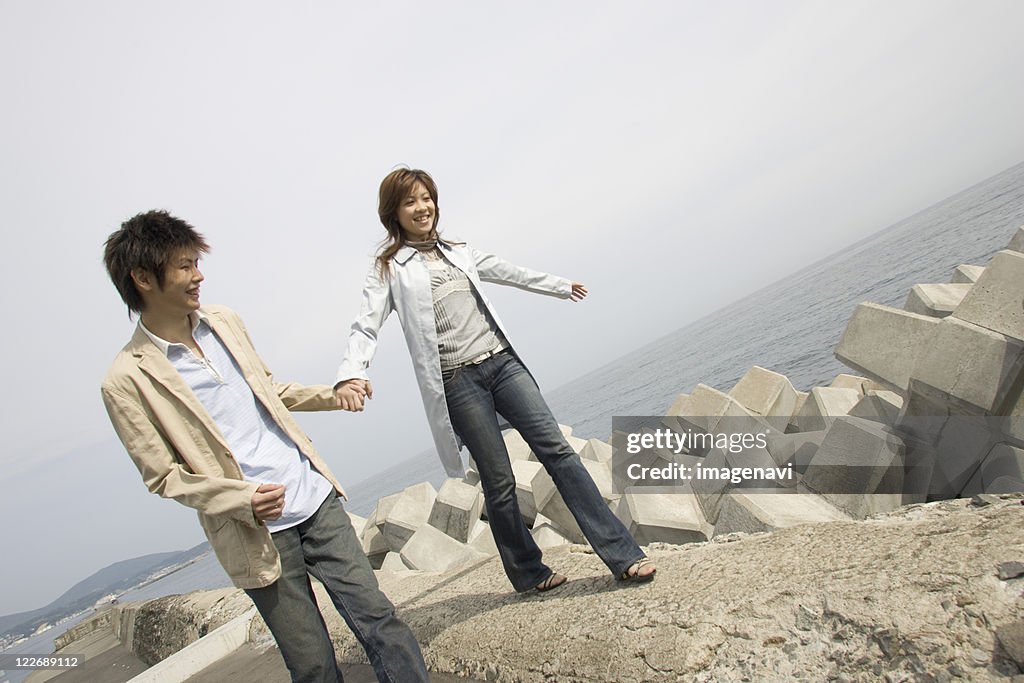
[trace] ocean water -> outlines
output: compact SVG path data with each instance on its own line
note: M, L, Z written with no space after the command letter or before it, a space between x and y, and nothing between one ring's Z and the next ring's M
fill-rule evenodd
M67 620L40 634L31 637L1 652L6 655L19 655L23 656L47 654L54 651L54 641L57 637L87 618L90 614L80 614L72 617ZM5 671L0 671L0 683L19 683L31 674L31 670L19 669L10 669Z
M829 384L837 374L850 371L833 358L834 350L856 305L865 300L901 308L913 284L947 282L958 264L986 265L1024 223L1024 162L978 184L732 304L545 394L558 422L572 426L577 437L608 439L613 415L656 415L664 413L679 393L688 393L700 382L724 391L730 389L752 365L759 365L788 376L799 390ZM348 488L355 493L345 507L355 514L368 515L379 498L426 480L438 487L446 476L431 449ZM186 568L121 596L122 602L231 585L211 552ZM29 642L18 648L23 652L49 652L43 646Z
M836 360L832 354L856 306L865 300L902 309L912 285L923 283L946 283L959 264L986 265L997 251L1004 248L1024 221L1024 164L1019 164L720 310L546 394L549 404L560 423L573 426L575 436L608 439L613 415L662 415L680 393L690 393L699 382L727 392L751 366L758 365L786 375L799 390L830 384L837 373L852 372Z

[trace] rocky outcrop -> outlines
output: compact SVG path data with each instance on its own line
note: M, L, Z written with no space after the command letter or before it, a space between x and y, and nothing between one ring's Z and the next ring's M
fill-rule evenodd
M181 596L174 595L152 600L139 604L131 610L132 624L123 631L133 652L146 663L152 665L165 659L251 608L251 602L245 594L235 589L222 589L211 591L202 591Z
M165 597L143 602L117 603L106 606L55 640L55 652L64 655L76 655L84 658L84 665L65 671L54 669L34 671L26 679L26 683L42 683L52 679L95 682L135 680L139 683L181 681L210 663L228 655L242 644L248 641L254 607L245 593L236 589L219 589ZM259 632L266 631L261 621ZM235 633L226 633L233 628Z
M912 505L861 521L847 520L798 525L767 533L722 535L711 541L683 545L651 544L647 550L659 565L658 578L651 584L629 587L616 583L586 545L568 545L546 551L545 560L572 580L549 594L513 594L496 557L444 574L380 575L381 584L419 638L431 669L495 681L548 682L647 681L908 681L995 680L1024 671L1020 636L1024 618L1024 564L1024 508L1018 495ZM362 661L362 651L338 616L325 612L342 661Z
M1024 671L1024 507L1020 493L912 505L867 519L806 523L766 533L734 533L687 545L652 544L646 549L660 566L656 581L640 585L618 584L586 545L565 545L546 551L546 561L572 580L552 593L512 593L498 558L486 558L448 572L379 572L380 584L419 639L430 669L483 680L534 683L723 681L1001 681ZM134 648L154 654L170 650L244 611L249 605L242 591L212 591L162 599L131 608L148 616L134 620ZM363 651L319 586L315 585L340 662L365 662ZM260 618L253 616L250 639L258 643L273 643Z

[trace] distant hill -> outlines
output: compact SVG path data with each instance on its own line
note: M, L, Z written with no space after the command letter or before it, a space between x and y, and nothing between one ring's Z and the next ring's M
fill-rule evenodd
M62 618L86 609L105 596L114 593L120 593L137 585L160 570L190 561L210 549L209 544L205 542L187 550L150 554L114 563L77 583L50 604L35 610L0 616L0 638L14 638L30 635L43 623L52 623Z

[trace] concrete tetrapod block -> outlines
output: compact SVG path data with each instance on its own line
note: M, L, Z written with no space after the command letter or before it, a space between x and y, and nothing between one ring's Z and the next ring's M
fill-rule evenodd
M539 548L546 549L572 543L552 522L543 516L539 516L531 531L531 534Z
M816 495L806 494L734 490L726 494L722 500L719 516L714 528L714 536L737 532L755 533L795 526L801 524L849 520L850 516Z
M511 463L513 472L516 482L516 494L520 513L527 525L532 525L537 515L537 508L533 488L535 480L545 478L550 482L550 477L539 462L531 461L516 461Z
M383 571L393 572L406 571L410 570L410 569L401 558L400 554L392 551L389 551L386 555L379 569Z
M1019 228L1011 239L1006 248L1008 250L1019 252L1024 252L1024 227Z
M346 511L356 535L361 537L367 523L367 518L362 517L351 512Z
M611 445L596 438L588 439L586 444L579 453L581 459L602 463L607 463L612 459L613 453L613 449Z
M612 503L617 502L621 495L614 490L610 463L606 461L587 460L581 459L582 464L596 485L606 503Z
M533 468L518 470L523 473L524 483L528 483L527 489L532 493L534 507L536 511L534 518L539 511L541 507L547 503L549 498L556 493L556 489L547 471L538 463L536 463L537 467ZM517 488L519 480L517 476ZM527 481L526 477L530 477Z
M713 533L713 528L704 517L694 495L685 493L654 493L639 487L633 487L626 490L616 509L616 514L640 545L647 545L653 542L662 542L676 544L697 543L709 540Z
M950 284L917 284L912 288L904 305L904 310L918 314L938 318L946 317L953 312L971 289L972 285L968 284Z
M970 486L971 481L982 465L986 457L992 450L999 435L992 432L985 420L977 416L952 415L945 421L940 435L931 452L933 458L931 479L928 494L929 499L967 497L983 492L981 486L974 487Z
M365 529L361 539L362 550L369 560L372 567L378 570L390 549L386 540L376 525L368 525Z
M688 486L692 491L705 519L712 524L717 523L722 497L726 492L741 486L751 486L750 482L733 483L732 478L721 478L710 476L711 472L721 473L724 469L731 473L737 470L741 472L747 468L777 469L778 465L768 450L755 447L745 449L735 453L723 448L713 448L700 464L702 475L698 473L695 465ZM783 482L777 481L778 487L783 488Z
M1014 391L1014 387L1024 369L1024 342L962 320L954 315L939 321L933 338L913 367L909 391L923 395L933 402L948 404L967 414L999 414Z
M860 399L860 392L854 389L846 389L827 387L816 387L810 391L810 395L801 408L800 413L793 418L793 422L798 431L804 432L817 431L829 428L835 418L846 415L851 411Z
M689 412L678 417L679 423L676 433L695 432L713 434L726 434L763 432L774 429L764 417L748 409L734 397L703 384L698 384L691 395L687 408ZM696 439L698 447L687 449L696 454L700 454L706 451L706 442ZM784 431L784 426L778 430Z
M616 432L612 434L613 444L613 451L618 453L617 457L603 462L611 467L613 482L613 492L618 492L636 484L628 476L629 469L635 465L641 468L660 468L682 459L675 456L663 449L645 448L635 454L628 453L627 435L621 432ZM648 435L653 439L656 430L644 427L639 433L644 437ZM672 428L677 432L678 428Z
M921 350L930 340L940 320L873 303L861 303L855 310L835 351L835 356L840 362L889 387L901 392L907 388L911 370Z
M904 504L923 502L929 499L955 497L956 493L948 479L951 474L961 479L958 487L963 485L962 475L964 458L950 457L950 439L946 438L946 443L941 452L938 445L953 418L954 430L970 425L966 422L957 426L955 420L966 420L964 415L951 416L949 404L935 402L920 394L911 391L906 397L895 429L904 441L906 448L904 478ZM951 469L950 464L957 465Z
M384 535L391 550L398 552L418 529L427 523L437 495L436 489L428 482L424 482L408 487L402 492L387 516L384 526Z
M684 414L685 407L689 400L689 394L679 394L665 413L665 416L676 416Z
M514 429L509 429L503 433L503 439L511 461L522 460L527 460L531 458L531 452L530 448L518 431Z
M765 422L780 432L785 430L796 407L797 393L789 379L785 376L758 366L753 366L730 391L729 395L735 399L749 411L764 418Z
M905 396L898 421L896 426L901 435L907 435L926 443L933 444L937 442L950 415L954 413L962 415L962 412L951 411L950 404L940 399L936 400L931 396L919 393L915 391L909 391Z
M922 443L909 436L904 436L905 449L905 457L903 493L902 501L904 505L926 502L929 498L928 493L932 485L935 469L935 447Z
M1005 440L1019 447L1024 448L1024 392L1022 392L1007 410L1001 411L1006 417L1000 421L1000 431L1004 436Z
M466 484L481 488L479 472L471 465L466 467L464 476L462 481Z
M442 572L488 557L483 553L479 552L468 546L457 541L429 524L424 524L410 537L401 550L401 557L405 564L414 569L433 572Z
M718 421L713 436L716 448L720 449L727 448L727 458L730 466L741 467L771 466L775 463L765 448L760 446L760 438L765 440L772 435L784 432L767 423L766 418L749 411L737 402L728 405L725 412Z
M894 392L888 391L870 391L858 401L856 405L850 410L849 415L875 421L890 426L895 425L903 405L903 398Z
M661 423L673 430L683 430L687 427L686 423L680 420L680 417L694 414L690 408L691 398L689 394L679 394L674 400L662 417ZM614 434L612 442L614 444Z
M489 524L485 521L479 520L474 527L470 534L469 547L488 556L493 556L498 554L498 550Z
M449 478L443 484L436 497L427 522L462 543L468 542L469 534L474 524L479 521L483 502L483 495L481 491L456 479Z
M368 520L368 524L372 522L383 535L384 532L384 526L388 515L401 496L401 492L379 498L378 500L375 509Z
M361 537L370 527L376 527L376 511L377 505L375 505L374 510L370 512L369 516L364 520L362 526L362 530L357 534ZM379 505L379 499L378 502ZM351 514L350 517L351 520Z
M586 446L588 442L584 439L570 435L566 437L566 440L576 453L579 454Z
M867 391L869 383L872 388L876 388L877 384L867 378L845 373L841 373L835 377L829 386L832 388L853 389L857 391L862 395Z
M574 543L586 543L586 539L551 478L545 471L545 476L535 476L532 485L537 512L551 520L558 530ZM580 460L594 482L606 504L615 502L619 496L613 491L611 471L605 463Z
M795 472L803 474L826 434L825 430L782 434L772 434L767 437L767 449L773 460L777 466L784 466L792 464Z
M998 482L1008 483L1012 481L1024 481L1024 450L1005 443L999 443L992 448L983 461L971 481L964 489L982 493L1006 493L1024 490L1012 488L1008 490L993 490L993 487L998 487Z
M797 391L797 400L793 415L792 415L785 431L788 432L794 432L799 431L794 423L794 419L799 413L809 396L809 392Z
M957 318L1017 340L1024 340L1024 253L1009 251L999 251L985 271L952 314Z
M729 481L718 479L694 479L689 484L702 515L711 524L716 523L722 498L731 487ZM725 452L714 448L704 459L700 466L717 468L729 466Z
M854 417L841 417L834 421L813 458L798 488L802 492L817 493L834 506L855 518L862 519L872 514L892 510L902 505L903 475L905 448L903 441L889 429L875 422Z
M953 272L950 282L960 284L974 284L980 277L985 269L983 266L964 264L960 264Z
M990 484L986 493L996 494L1011 493L1020 493L1024 492L1024 479L1011 477L999 477Z
M692 429L699 431L712 431L717 424L718 420L731 404L739 405L738 401L727 394L704 384L698 384L688 398L680 407L680 411L677 417L677 422L667 426L680 430Z

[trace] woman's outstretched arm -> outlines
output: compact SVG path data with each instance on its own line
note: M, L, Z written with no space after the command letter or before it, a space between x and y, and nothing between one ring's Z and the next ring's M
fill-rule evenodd
M507 285L533 292L566 299L571 298L575 301L583 298L586 294L586 288L565 278L518 266L502 259L497 256L468 247L481 280L494 283Z
M370 267L364 284L360 312L351 327L344 356L337 373L334 388L339 405L346 410L361 410L364 397L372 398L372 387L366 372L375 353L380 328L393 309L389 278L380 275L375 259Z

